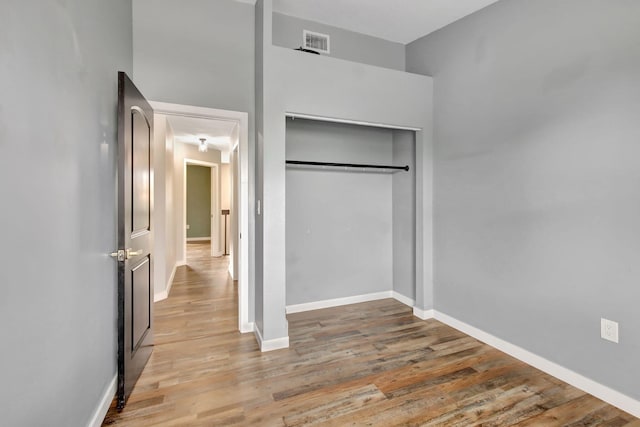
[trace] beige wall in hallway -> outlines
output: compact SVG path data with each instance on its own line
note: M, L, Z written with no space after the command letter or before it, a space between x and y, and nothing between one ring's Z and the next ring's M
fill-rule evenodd
M154 270L154 291L156 299L161 298L170 286L176 262L176 238L175 227L173 171L174 143L173 132L164 114L154 114L154 211L154 251L155 255Z

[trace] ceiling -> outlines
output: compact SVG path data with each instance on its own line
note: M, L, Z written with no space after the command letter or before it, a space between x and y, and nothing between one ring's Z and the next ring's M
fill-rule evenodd
M372 0L274 0L274 11L284 14L333 26L404 44L409 43L496 2L497 0Z
M175 141L197 145L200 143L199 138L206 138L209 148L221 151L223 159L228 158L231 148L231 137L238 122L231 121L207 119L170 115L167 119L173 131Z

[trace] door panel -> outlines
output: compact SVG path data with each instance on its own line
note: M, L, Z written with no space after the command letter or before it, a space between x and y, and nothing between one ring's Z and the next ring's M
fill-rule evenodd
M128 77L122 72L118 74L119 90L118 118L119 122L118 141L118 242L120 253L118 260L118 378L117 405L119 409L123 408L152 352L153 338L153 270L154 257L152 253L153 241L153 189L152 146L153 112L149 104Z
M138 109L133 109L131 113L132 133L132 160L133 190L132 194L139 197L132 197L132 214L133 234L149 230L150 216L150 200L148 196L150 193L150 179L151 175L150 170L151 162L150 160L151 130L148 122L144 116L142 111Z
M132 269L132 283L131 287L132 291L132 311L131 315L132 321L132 335L132 351L135 352L143 342L144 336L150 328L152 320L150 317L151 313L150 299L151 289L151 284L150 263L147 257L142 262Z

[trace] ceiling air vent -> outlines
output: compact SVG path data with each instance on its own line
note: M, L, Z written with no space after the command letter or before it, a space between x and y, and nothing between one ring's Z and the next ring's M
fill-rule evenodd
M330 52L330 39L329 35L314 32L306 30L303 30L303 48L308 49L327 54L331 53Z

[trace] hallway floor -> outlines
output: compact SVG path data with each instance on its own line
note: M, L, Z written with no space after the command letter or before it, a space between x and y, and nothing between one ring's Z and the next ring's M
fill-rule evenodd
M354 425L497 426L617 426L640 427L640 420L502 353L435 320L421 321L413 316L410 308L391 299L289 315L291 348L267 353L260 352L253 335L237 333L237 292L227 273L227 258L210 258L207 244L189 244L189 266L178 269L169 299L155 304L155 326L156 346L149 362L137 384L125 409L119 414L112 406L103 425L142 426L252 426Z

